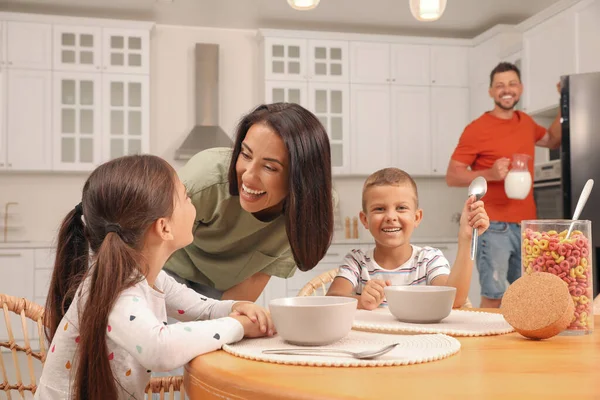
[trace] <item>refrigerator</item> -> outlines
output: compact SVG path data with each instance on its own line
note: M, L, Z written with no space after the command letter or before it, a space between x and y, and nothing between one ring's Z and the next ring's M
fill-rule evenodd
M560 100L562 137L561 150L560 154L562 167L563 201L564 218L571 219L582 189L589 178L594 179L594 187L579 219L592 221L592 243L594 247L592 254L593 259L594 297L598 294L600 286L600 272L598 268L598 263L600 259L600 72L576 74L561 77L561 96Z

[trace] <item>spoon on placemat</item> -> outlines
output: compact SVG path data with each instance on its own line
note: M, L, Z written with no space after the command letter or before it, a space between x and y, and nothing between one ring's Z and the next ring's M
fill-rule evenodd
M588 179L581 193L573 215L572 221L573 221L570 225L565 239L568 239L573 229L574 225L574 221L578 220L579 217L588 199L594 184L594 179Z
M468 191L468 197L475 195L475 201L479 200L486 194L487 190L487 181L481 176L474 179L469 186ZM473 228L472 232L471 249L471 260L474 260L477 252L477 246L478 232L476 228Z
M277 349L263 350L262 353L267 354L294 355L302 355L306 356L311 355L342 354L349 355L357 359L372 359L387 353L400 344L398 343L394 343L379 349L359 352L354 352L346 350L321 348L308 348L286 349Z

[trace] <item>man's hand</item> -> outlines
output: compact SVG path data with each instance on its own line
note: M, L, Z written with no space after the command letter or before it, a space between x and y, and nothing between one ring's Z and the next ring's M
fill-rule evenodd
M489 181L503 181L508 173L508 168L510 164L511 160L508 158L503 157L496 160L490 170L489 175Z

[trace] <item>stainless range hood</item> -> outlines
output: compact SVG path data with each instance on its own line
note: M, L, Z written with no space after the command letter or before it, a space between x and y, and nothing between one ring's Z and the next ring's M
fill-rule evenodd
M216 147L232 147L233 143L231 139L218 124L218 107L219 97L218 74L219 46L215 44L198 43L195 47L195 125L181 145L175 152L175 160L188 160L199 151Z

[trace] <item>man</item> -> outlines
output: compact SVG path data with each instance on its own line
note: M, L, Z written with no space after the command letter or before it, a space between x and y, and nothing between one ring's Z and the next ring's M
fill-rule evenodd
M518 153L530 155L528 167L532 174L535 145L554 149L560 147L561 139L560 112L547 130L536 123L525 112L513 110L519 100L523 90L519 69L511 63L502 62L493 69L490 75L489 95L495 102L494 110L485 113L466 127L452 156L447 170L446 181L449 186L467 187L475 177L482 176L488 181L488 190L483 199L490 218L490 228L479 237L476 264L479 272L481 289L481 307L498 308L506 288L521 275L521 252L520 221L536 218L536 210L532 190L524 200L509 199L504 192L504 180L508 173L512 155Z

